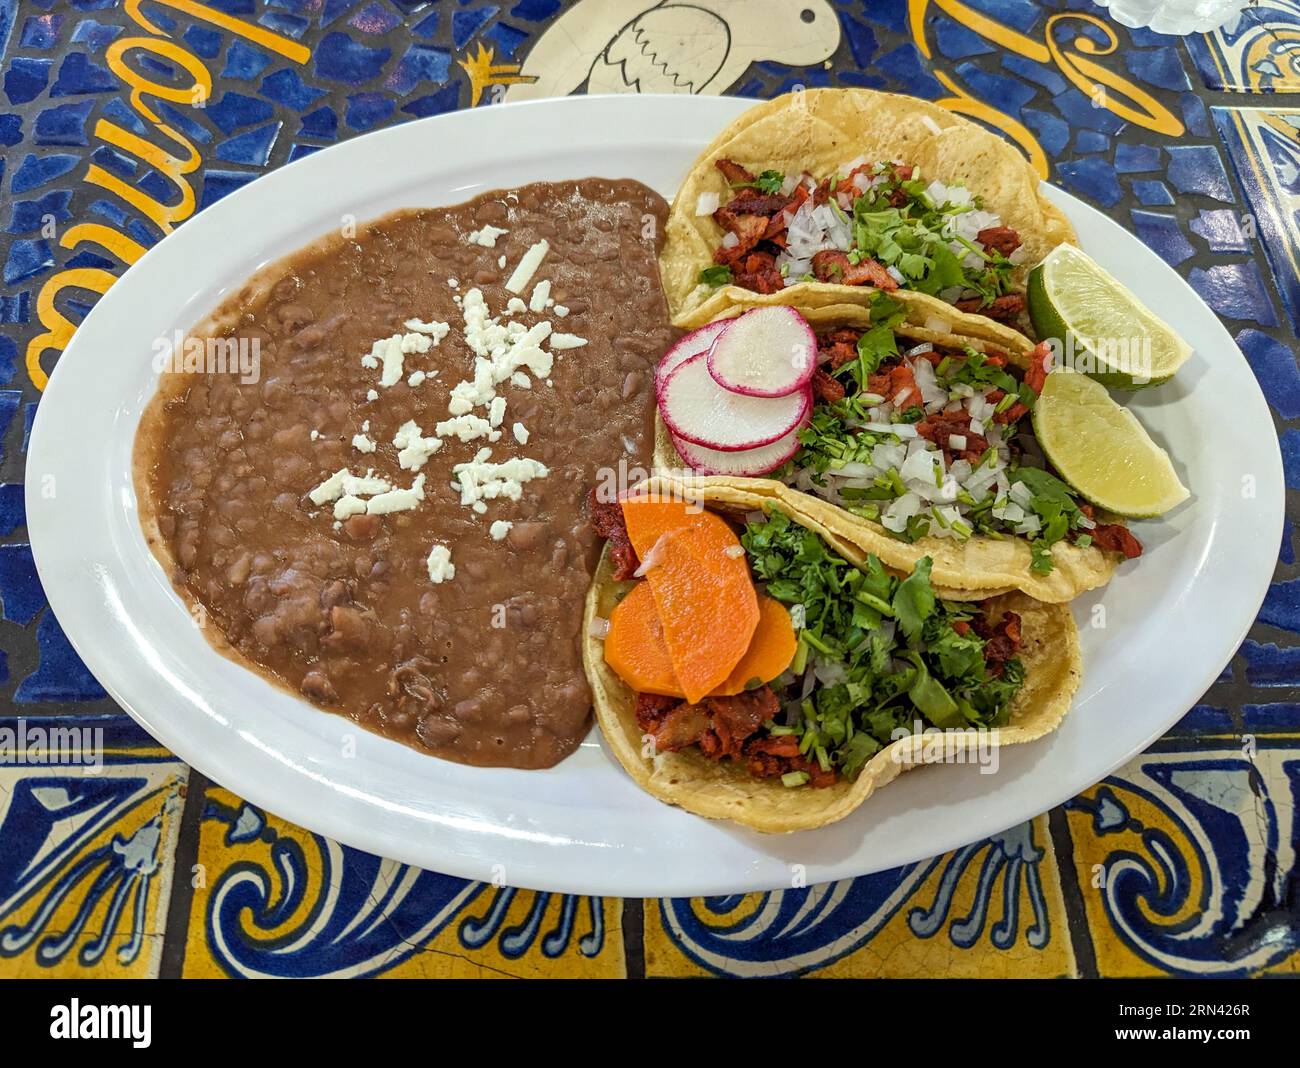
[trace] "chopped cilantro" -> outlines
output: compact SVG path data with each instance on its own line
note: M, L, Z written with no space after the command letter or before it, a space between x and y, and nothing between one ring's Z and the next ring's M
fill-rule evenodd
M725 265L714 264L704 268L699 272L698 282L715 288L732 282L733 276L731 268Z
M804 607L805 624L800 633L800 650L808 650L794 675L817 668L824 681L774 728L784 734L797 734L801 753L852 778L873 755L892 741L891 732L919 721L941 727L994 726L1005 722L1011 700L1024 682L1023 666L1014 658L1003 663L999 672L989 671L984 642L970 626L953 627L970 619L976 607L937 599L930 581L931 559L923 558L905 580L890 575L873 554L859 568L829 549L820 537L776 511L763 520L749 523L741 537L755 575L774 599ZM798 682L790 690L802 693Z
M769 169L764 171L751 183L738 183L733 188L754 188L768 195L775 195L780 193L786 177L781 172Z

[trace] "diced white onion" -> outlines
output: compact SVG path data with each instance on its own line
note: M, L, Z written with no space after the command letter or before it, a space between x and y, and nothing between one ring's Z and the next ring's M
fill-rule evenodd
M701 192L697 198L696 211L696 216L708 216L713 214L717 210L720 205L720 195L716 192Z

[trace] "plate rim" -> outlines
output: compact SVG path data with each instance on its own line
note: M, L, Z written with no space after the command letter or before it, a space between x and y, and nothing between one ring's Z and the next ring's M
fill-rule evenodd
M237 211L247 190L297 181L296 175L324 167L321 161L377 138L403 139L419 135L413 131L478 122L484 113L517 113L525 111L631 109L679 110L689 130L697 129L703 112L724 122L759 102L731 97L625 96L595 95L509 103L475 111L467 109L396 125L347 140L263 175L205 210L223 216ZM777 884L768 876L746 877L745 871L713 882L680 875L672 886L630 885L628 881L597 866L572 879L566 873L567 864L560 858L539 871L526 864L514 864L523 877L510 879L510 885L585 895L642 896L678 896L771 890L788 884L788 878ZM886 863L870 863L864 868L861 861L843 860L829 864L809 865L809 883L864 875L940 855L954 848L1006 830L1055 807L1102 779L1143 751L1187 713L1185 707L1154 725L1146 739L1110 762L1102 774L1094 776L1090 770L1088 783L1050 792L1051 801L1002 825L939 832L923 839L924 845L901 850L904 860L892 855ZM1266 419L1269 447L1265 466L1277 474L1276 508L1263 520L1280 543L1285 514L1281 453L1270 407L1243 354L1224 325L1183 277L1162 261L1133 234L1104 213L1056 187L1042 183L1049 196L1072 215L1091 216L1119 230L1154 259L1182 288L1184 296L1200 305L1212 317L1243 372L1251 376L1252 399ZM317 811L298 792L272 797L274 783L248 783L224 772L218 777L208 776L215 785L231 790L242 798L305 829L368 852L375 852L348 804ZM136 264L123 273L87 316L55 364L37 410L30 437L26 465L50 451L51 416L41 416L55 407L47 401L51 394L59 397L60 369L71 362L66 357L90 345L88 327L108 315L106 309L130 298L124 283L138 267L167 254L158 251L186 228L181 227L149 248ZM49 607L59 620L70 643L88 667L105 662L76 624L65 625L56 608L56 601L70 602L57 577L51 581L52 549L38 547L46 538L36 533L48 522L49 511L40 507L39 488L25 472L25 498L28 510L28 540ZM116 684L115 672L105 671L112 681L105 681L99 670L91 671L118 706L180 758L200 771L222 761L197 752L185 737L185 731L136 706ZM407 863L463 878L486 878L483 867L448 851L387 842L382 854ZM1231 660L1256 619L1277 563L1273 556L1254 584L1258 591L1247 599L1255 606L1246 621L1234 630L1234 640L1209 671L1190 701L1194 704ZM659 807L662 803L644 794L645 803ZM240 280L223 280L228 288Z

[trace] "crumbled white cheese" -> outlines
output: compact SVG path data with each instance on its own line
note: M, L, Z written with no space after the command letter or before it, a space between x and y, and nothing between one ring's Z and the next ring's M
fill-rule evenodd
M378 399L379 395L377 391L373 388L367 391L367 400L372 402Z
M425 381L428 376L423 370L418 370L411 373L407 379L408 386L414 388L420 386Z
M375 475L372 469L368 469L364 476L358 476L346 475L343 480L343 493L347 495L367 496L388 491L392 486L385 478Z
M489 408L489 422L492 428L500 427L506 411L507 403L504 397L498 396L491 401Z
M319 431L313 428L310 433L310 440L315 441L320 437Z
M365 513L367 509L366 502L360 497L352 495L344 495L335 503L333 511L336 522L340 523L352 515Z
M520 298L516 296L510 298L506 306L507 313L513 315L520 314L530 309L529 306Z
M504 540L514 525L512 521L496 520L491 525L489 529L490 535L493 540L498 541Z
M460 382L452 388L448 405L449 412L454 416L466 415L476 406L488 404L495 395L495 377L491 361L479 356L475 362L475 373L473 379Z
M413 509L426 497L423 490L425 476L421 474L415 478L411 489L394 488L370 498L366 503L367 514L381 515Z
M467 343L475 354L482 357L488 357L494 348L504 344L507 339L506 329L491 317L481 291L475 287L466 292L461 304L464 323L463 333Z
M566 305L560 304L555 304L553 310L556 316L560 318L566 317L570 314L570 310Z
M512 293L519 294L526 289L549 251L549 242L544 239L531 246L523 256L505 285L506 290Z
M447 336L451 328L449 323L434 321L424 322L417 318L412 318L405 321L404 326L408 331L429 335L434 345L439 344L441 340Z
M368 470L365 476L354 476L345 468L336 472L309 493L309 498L316 506L337 500L341 495L366 496L383 492L391 488L389 483L384 479L373 475L373 471Z
M458 288L459 284L459 280L453 277L449 277L447 280L447 284L450 288L454 289Z
M389 388L403 376L404 356L414 353L426 353L432 347L433 341L428 334L413 332L403 334L395 334L385 339L375 342L370 355L382 363L380 387Z
M522 497L522 484L549 475L549 469L538 461L526 457L512 458L500 463L490 463L491 449L479 449L473 461L456 465L452 470L461 491L461 503L481 513L484 509L477 507L485 501L503 498L517 501Z
M463 442L468 442L478 438L488 436L492 428L490 422L476 415L470 414L463 414L436 424L435 433L439 438L454 437Z
M392 439L392 444L399 449L398 460L400 467L405 470L418 471L434 453L441 449L443 442L439 437L423 437L421 427L412 419L401 426Z
M526 389L531 389L531 381L525 373L521 372L516 372L511 375L509 382L513 385L519 388Z
M506 255L502 255L498 257L497 264L499 269L504 269L506 262Z
M358 451L364 453L374 453L377 448L377 444L364 433L359 433L354 435L351 442L353 447Z
M573 334L561 333L553 333L550 337L550 346L552 350L566 350L581 347L588 344L588 340Z
M522 445L527 443L529 439L529 432L525 426L519 422L515 422L512 427L512 432L517 442Z
M538 282L534 289L528 305L529 309L534 312L543 312L546 308L550 297L551 281L543 280Z
M507 327L490 315L480 289L470 289L465 295L463 307L465 341L476 355L474 378L453 386L448 406L449 413L456 417L467 415L476 407L490 404L496 394L496 386L507 380L516 381L514 376L524 368L539 378L550 374L555 356L540 347L552 333L551 323L542 321L529 328L513 322Z
M553 334L550 322L539 322L513 341L508 350L498 356L494 352L493 361L493 375L496 382L503 382L518 370L526 369L535 377L543 377L549 374L553 366L553 356L539 346Z
M488 225L479 230L469 233L466 239L470 243L490 248L495 247L498 238L506 234L509 230Z
M437 584L454 579L455 575L455 567L451 560L451 552L445 545L435 544L432 548L427 559L427 571L431 582Z

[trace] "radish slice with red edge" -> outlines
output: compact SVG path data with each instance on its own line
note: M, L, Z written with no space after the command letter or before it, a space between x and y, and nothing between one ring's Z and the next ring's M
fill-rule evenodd
M727 452L706 448L673 436L674 447L683 461L696 472L703 475L728 475L744 477L758 477L769 473L781 466L793 457L800 447L799 432L808 423L806 418L790 433L769 444L753 449Z
M808 385L816 368L817 344L814 332L801 314L793 308L784 306L754 308L737 318L716 338L707 356L709 374L726 390L753 397L782 397L799 391Z
M765 398L741 395L722 389L709 373L705 353L699 353L678 366L665 380L658 399L661 415L672 434L691 443L722 451L739 451L769 444L787 435L801 423L812 407L812 395L809 389L783 397Z
M707 352L720 334L731 324L732 320L722 320L708 324L685 335L666 351L657 365L654 374L655 391L657 397L668 376L683 363L694 356Z

